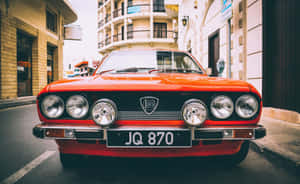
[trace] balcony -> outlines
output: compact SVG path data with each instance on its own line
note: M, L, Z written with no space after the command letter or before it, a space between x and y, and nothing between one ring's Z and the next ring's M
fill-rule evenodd
M173 38L173 39L177 40L177 32L173 31L169 31L171 30L167 31L154 31L153 34L153 38L162 39L169 39Z
M151 8L150 4L134 4L127 7L127 14L131 15L129 14L142 13L150 13L150 6Z
M111 22L111 14L106 14L105 19L105 24L109 22L110 20Z
M120 9L115 9L113 12L113 18L116 18L124 15L124 8L118 8Z
M107 14L105 18L99 21L98 26L98 28L100 28L104 26L103 22L105 22L105 24L112 20L113 22L115 18L116 19L118 19L120 17L124 17L125 13L125 9L127 12L127 16L129 17L133 17L138 15L141 16L150 16L151 8L151 4L139 3L135 4L133 4L127 7L127 9L123 8L119 8L114 10L112 16L111 14ZM153 4L153 8L152 12L156 13L166 13L165 4ZM161 17L162 14L160 14ZM101 21L101 25L100 23Z
M104 19L102 19L102 20L98 22L98 28L102 27L104 24Z
M105 50L115 46L119 46L128 44L143 43L175 43L177 39L177 33L178 32L169 30L161 31L162 30L152 32L151 34L151 30L133 30L127 32L127 39L125 39L125 37L124 33L118 33L112 36L114 40L112 40L110 36L99 42L98 43L98 48L100 52L105 51Z

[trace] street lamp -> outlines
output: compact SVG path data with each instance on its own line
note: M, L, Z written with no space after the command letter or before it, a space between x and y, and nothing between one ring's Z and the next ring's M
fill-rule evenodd
M183 16L182 18L182 22L183 26L186 26L189 20L189 16Z

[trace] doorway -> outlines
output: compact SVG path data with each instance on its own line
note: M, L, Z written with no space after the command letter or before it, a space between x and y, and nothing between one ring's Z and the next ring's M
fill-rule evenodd
M47 48L47 84L49 84L54 81L54 70L55 54L55 50L56 48L52 46L48 45Z
M32 94L32 49L33 37L29 36L26 34L19 31L17 33L17 76L18 82L17 80L18 91L17 93L19 97L22 96L31 96Z
M209 60L208 67L211 68L212 72L212 76L217 76L218 74L217 68L216 66L217 62L219 59L220 54L219 45L219 31L218 31L214 33L209 37L208 49L209 55L208 54Z
M287 1L275 0L271 1L263 0L263 51L264 49L263 58L263 79L262 84L263 90L263 98L264 106L290 110L300 112L300 104L299 95L300 91L299 78L300 78L299 71L300 66L299 64L300 52L299 41L295 38L299 38L299 28L296 26L299 21L297 18L298 11L297 9L299 2L298 0L291 0Z

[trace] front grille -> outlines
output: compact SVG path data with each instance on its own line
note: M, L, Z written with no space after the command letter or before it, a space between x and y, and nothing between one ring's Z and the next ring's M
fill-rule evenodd
M180 120L180 111L158 111L154 112L150 115L145 114L143 111L120 111L119 114L119 120Z
M92 106L97 100L105 98L114 101L118 109L118 119L121 120L180 120L181 118L180 113L184 102L190 99L199 99L205 103L208 109L208 119L218 121L224 121L216 118L210 113L209 108L210 103L214 96L219 95L225 95L231 97L234 103L238 97L242 95L248 93L234 92L184 92L180 91L176 92L158 91L140 91L136 92L126 91L110 91L106 92L66 92L52 93L61 97L65 101L71 96L76 94L85 96L90 104L90 111ZM152 114L148 115L144 112L141 106L139 99L146 96L151 96L155 97L159 99L159 104L156 109ZM225 120L229 121L236 120L243 120L234 112L229 118ZM64 115L59 119L72 119L65 111ZM48 94L46 93L39 97L39 103ZM89 114L82 119L92 119ZM257 117L260 111L254 116L250 119L253 119ZM252 94L257 98L260 104L260 98Z

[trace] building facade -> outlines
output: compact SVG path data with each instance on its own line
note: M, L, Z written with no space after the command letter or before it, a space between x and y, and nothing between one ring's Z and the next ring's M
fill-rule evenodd
M12 98L35 95L48 83L63 78L63 57L64 25L74 22L78 17L67 0L0 0L0 76L0 99Z
M159 0L98 0L98 48L100 54L107 54L113 50L117 50L135 48L170 48L177 49L177 34L178 6L177 1Z
M296 58L300 58L297 50L299 41L297 33L299 30L296 25L297 13L296 8L300 1L294 0L286 1L276 0L272 1L264 0L180 0L178 19L179 24L178 45L179 49L190 51L201 63L206 68L210 68L213 75L218 75L222 77L247 81L253 85L259 90L263 97L264 107L272 107L264 112L274 115L278 115L277 118L295 122L299 121L300 104L299 95L299 86L296 81L300 78L296 68L300 68ZM224 70L220 75L218 71L220 60L225 62ZM225 12L229 9L230 15Z
M79 75L80 77L84 77L91 76L93 73L95 69L95 68L89 65L91 64L87 61L82 61L78 63L74 66L76 68L73 70L79 69Z

